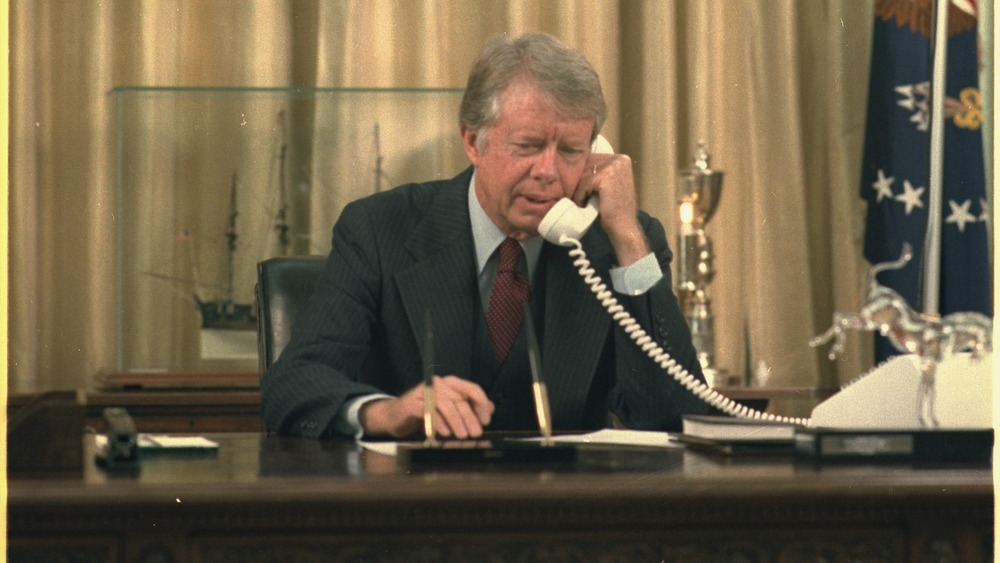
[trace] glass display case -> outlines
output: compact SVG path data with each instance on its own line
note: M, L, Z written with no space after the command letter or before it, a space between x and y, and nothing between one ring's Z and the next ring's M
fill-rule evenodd
M117 366L120 373L257 371L255 287L257 262L270 257L329 253L332 226L344 206L352 200L408 182L455 176L468 165L458 132L457 117L462 91L455 89L178 88L121 86L112 90L116 119L114 140L117 168Z

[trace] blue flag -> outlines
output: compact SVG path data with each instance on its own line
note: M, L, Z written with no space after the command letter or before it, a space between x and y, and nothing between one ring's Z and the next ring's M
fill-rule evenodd
M924 311L923 249L928 221L932 55L930 16L934 9L932 0L904 1L876 0L865 145L860 192L868 204L864 255L871 264L899 259L904 241L914 248L914 259L904 268L879 274L879 282L899 292L916 311ZM941 315L959 311L976 311L992 316L991 281L988 240L988 218L981 123L981 99L978 83L976 16L949 5L944 139L940 293L938 307ZM880 336L875 349L878 362L897 352Z

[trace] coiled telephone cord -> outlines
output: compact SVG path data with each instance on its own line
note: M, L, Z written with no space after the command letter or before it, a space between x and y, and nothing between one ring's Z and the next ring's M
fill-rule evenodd
M699 380L678 363L651 338L617 300L590 264L580 242L563 234L559 243L565 246L572 245L569 254L574 258L573 265L577 268L580 275L602 305L633 341L658 365L684 387L700 399L716 409L735 417L774 422L801 425L808 425L809 419L794 417L789 417L762 412L736 402L718 392Z

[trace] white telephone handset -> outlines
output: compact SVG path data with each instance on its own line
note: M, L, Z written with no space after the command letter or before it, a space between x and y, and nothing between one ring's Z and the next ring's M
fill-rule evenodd
M651 359L682 385L702 400L723 412L737 417L786 422L803 425L808 424L808 420L780 416L751 409L732 400L719 393L689 373L683 366L679 364L652 339L647 334L621 305L594 270L587 259L580 240L599 214L598 198L595 194L589 198L585 207L579 207L571 199L565 198L556 203L545 216L538 227L539 234L548 241L561 246L574 247L568 252L575 257L573 264L602 305L625 332ZM600 134L591 146L592 153L614 153L610 143Z
M585 207L579 207L570 198L564 198L560 200L553 206L540 223L538 228L539 234L548 241L561 246L572 246L572 240L580 240L597 217L599 212L597 195L590 197Z
M570 198L563 198L554 205L540 223L538 228L539 234L548 241L561 246L573 246L571 240L579 240L599 215L599 202L597 196L593 195L588 200L584 207L579 207ZM603 136L599 135L591 145L591 153L608 154L614 154L614 149Z

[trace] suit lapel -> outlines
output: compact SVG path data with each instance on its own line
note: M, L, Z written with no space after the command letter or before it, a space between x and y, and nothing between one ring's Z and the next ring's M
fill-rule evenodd
M572 424L579 420L585 405L596 365L602 352L610 318L578 273L568 253L570 249L546 243L544 251L546 263L546 293L543 353L543 360L555 422L565 420ZM600 237L590 233L584 240L589 260L597 271L604 271L613 257L610 246Z
M474 303L478 298L478 286L475 266L475 255L467 209L468 174L463 174L451 182L438 187L439 192L424 218L408 236L405 244L414 259L413 264L396 275L395 280L416 342L421 343L423 339L424 313L430 311L433 322L435 341L435 361L440 373L452 373L466 377L470 377L473 342Z

